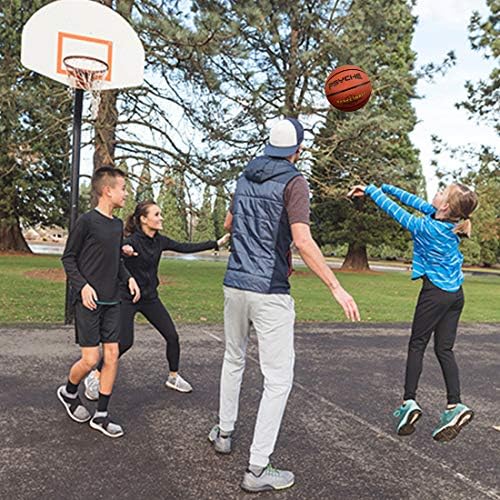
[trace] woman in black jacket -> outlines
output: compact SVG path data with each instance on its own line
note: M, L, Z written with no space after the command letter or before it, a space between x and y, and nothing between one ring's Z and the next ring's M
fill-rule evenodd
M162 252L168 250L183 253L192 253L212 249L217 250L228 242L229 234L217 241L209 241L198 243L180 243L158 233L164 227L160 208L152 201L144 201L137 205L133 214L128 217L125 228L125 238L122 250L126 260L126 267L137 282L141 291L141 299L135 303L127 287L121 287L121 327L119 343L119 355L121 356L132 347L134 339L134 317L137 312L141 312L166 340L166 355L169 368L169 374L165 384L169 388L182 392L192 392L192 386L178 374L179 367L180 349L177 331L170 315L158 296L157 288L159 284L158 268ZM97 368L85 380L85 396L91 400L97 400L99 395L99 378L102 365L102 359Z

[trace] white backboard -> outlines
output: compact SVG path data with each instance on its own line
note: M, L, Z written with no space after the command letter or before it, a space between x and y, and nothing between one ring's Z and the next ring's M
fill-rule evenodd
M69 86L69 82L63 60L67 56L73 55L94 57L102 60L108 64L109 69L102 84L102 90L138 86L142 84L144 71L144 51L141 41L128 22L121 16L110 8L92 0L57 0L36 11L23 28L22 39L21 62L27 68Z

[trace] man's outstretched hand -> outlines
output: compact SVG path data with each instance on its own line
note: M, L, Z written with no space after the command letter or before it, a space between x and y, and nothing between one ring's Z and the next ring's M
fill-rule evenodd
M360 314L357 305L351 295L348 293L339 285L332 292L335 299L343 309L346 317L352 321L360 321Z

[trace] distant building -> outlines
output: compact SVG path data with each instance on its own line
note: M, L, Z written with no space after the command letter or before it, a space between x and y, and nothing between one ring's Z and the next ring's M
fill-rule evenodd
M35 241L40 239L40 235L35 229L31 228L28 229L28 230L24 232L24 238L28 241Z
M34 241L39 241L57 243L65 243L67 236L67 230L62 228L58 226L50 226L46 227L40 226L39 227L31 228L26 229L23 233L26 240L36 242Z

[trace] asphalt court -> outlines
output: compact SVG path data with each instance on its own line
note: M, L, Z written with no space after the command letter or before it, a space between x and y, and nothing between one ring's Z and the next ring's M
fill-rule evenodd
M223 331L220 325L180 325L181 347L181 372L196 390L187 396L165 388L164 341L150 326L138 324L135 347L124 357L110 407L113 417L124 425L127 435L114 441L89 428L69 420L55 395L56 388L65 381L70 364L79 357L71 327L2 327L0 336L0 499L85 499L89 498L150 499L213 499L249 497L238 488L246 463L262 386L255 336L251 339L241 397L240 417L234 439L234 452L229 456L216 456L207 441L208 432L217 419L219 377L223 353ZM296 360L295 383L288 404L273 460L275 466L288 468L296 473L296 485L286 492L258 494L261 498L340 499L500 499L500 433L492 429L492 424L500 424L500 324L461 325L455 350L461 371L463 401L475 410L476 416L455 441L447 444L435 443L430 436L444 403L444 384L431 344L427 350L418 399L425 413L414 435L403 439L394 434L391 412L400 400L409 325L297 324L296 329Z

